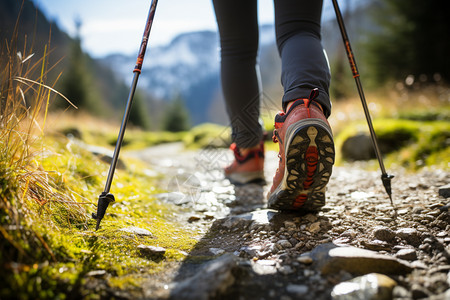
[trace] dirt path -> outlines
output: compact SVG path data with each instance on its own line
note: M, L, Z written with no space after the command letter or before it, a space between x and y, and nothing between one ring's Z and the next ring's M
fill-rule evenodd
M151 299L169 298L178 299L329 299L343 299L341 294L349 293L349 284L362 296L344 299L369 299L370 293L375 293L374 299L450 299L450 216L447 199L439 195L439 188L450 182L450 171L429 169L409 174L403 170L389 170L397 176L392 182L393 194L398 213L397 218L381 183L379 171L364 171L364 164L355 163L335 168L328 187L327 204L319 214L306 214L281 213L266 209L265 197L277 164L276 152L266 153L266 186L249 185L236 188L223 178L221 167L232 158L228 150L215 150L185 151L181 144L170 144L128 154L144 160L162 175L161 188L167 188L168 193L159 195L161 201L172 203L177 207L174 218L193 231L200 241L184 262L157 276L150 276L143 288L143 297ZM353 282L341 283L369 273L377 274L358 278Z

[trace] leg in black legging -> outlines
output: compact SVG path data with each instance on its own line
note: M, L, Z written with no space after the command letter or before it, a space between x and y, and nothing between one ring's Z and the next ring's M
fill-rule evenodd
M213 0L216 17L220 35L221 55L221 75L222 87L228 113L231 123L233 140L239 148L249 148L258 145L262 137L262 130L258 121L261 90L257 62L258 40L257 0Z
M331 105L329 96L330 73L328 63L321 42L321 24L322 0L275 0L275 19L277 42L278 49L282 60L282 74L281 79L284 90L283 103L284 108L289 101L300 98L307 98L313 88L318 88L320 93L316 101L320 103L324 109L324 113L328 117L331 111Z

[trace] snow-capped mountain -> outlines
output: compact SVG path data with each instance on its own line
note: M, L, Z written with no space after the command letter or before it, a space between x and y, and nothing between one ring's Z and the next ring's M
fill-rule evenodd
M205 113L209 108L214 98L219 94L220 88L220 53L218 37L217 33L212 31L198 31L179 35L166 46L152 47L150 40L139 81L139 87L154 97L163 100L169 100L179 97L185 100L186 105L191 114L193 124L214 120L209 120ZM132 74L136 59L136 55L129 56L114 54L104 58L100 61L112 69L118 77L124 80L127 84L131 84ZM268 25L260 27L260 36L261 52L266 47L275 43L273 26Z

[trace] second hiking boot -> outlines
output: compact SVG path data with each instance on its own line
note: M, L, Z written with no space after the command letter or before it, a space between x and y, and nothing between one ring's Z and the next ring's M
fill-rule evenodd
M314 101L319 93L315 88L307 99L299 99L295 101L286 113L282 112L276 115L273 141L279 143L279 166L273 179L273 185L268 194L268 207L273 209L286 210L295 210L316 211L325 205L325 189L331 175L335 154L332 131L320 105Z
M265 142L261 141L258 147L253 148L244 155L242 153L240 149L233 143L230 148L233 152L234 156L234 160L229 166L224 169L225 177L230 180L230 182L236 185L241 185L250 183L265 184L264 173L264 143Z

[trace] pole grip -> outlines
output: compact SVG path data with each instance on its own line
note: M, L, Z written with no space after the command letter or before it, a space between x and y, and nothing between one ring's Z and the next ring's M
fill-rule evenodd
M147 46L150 33L155 13L158 0L153 0L150 8L145 28L141 43L140 48L135 66L133 72L141 73L142 66Z

